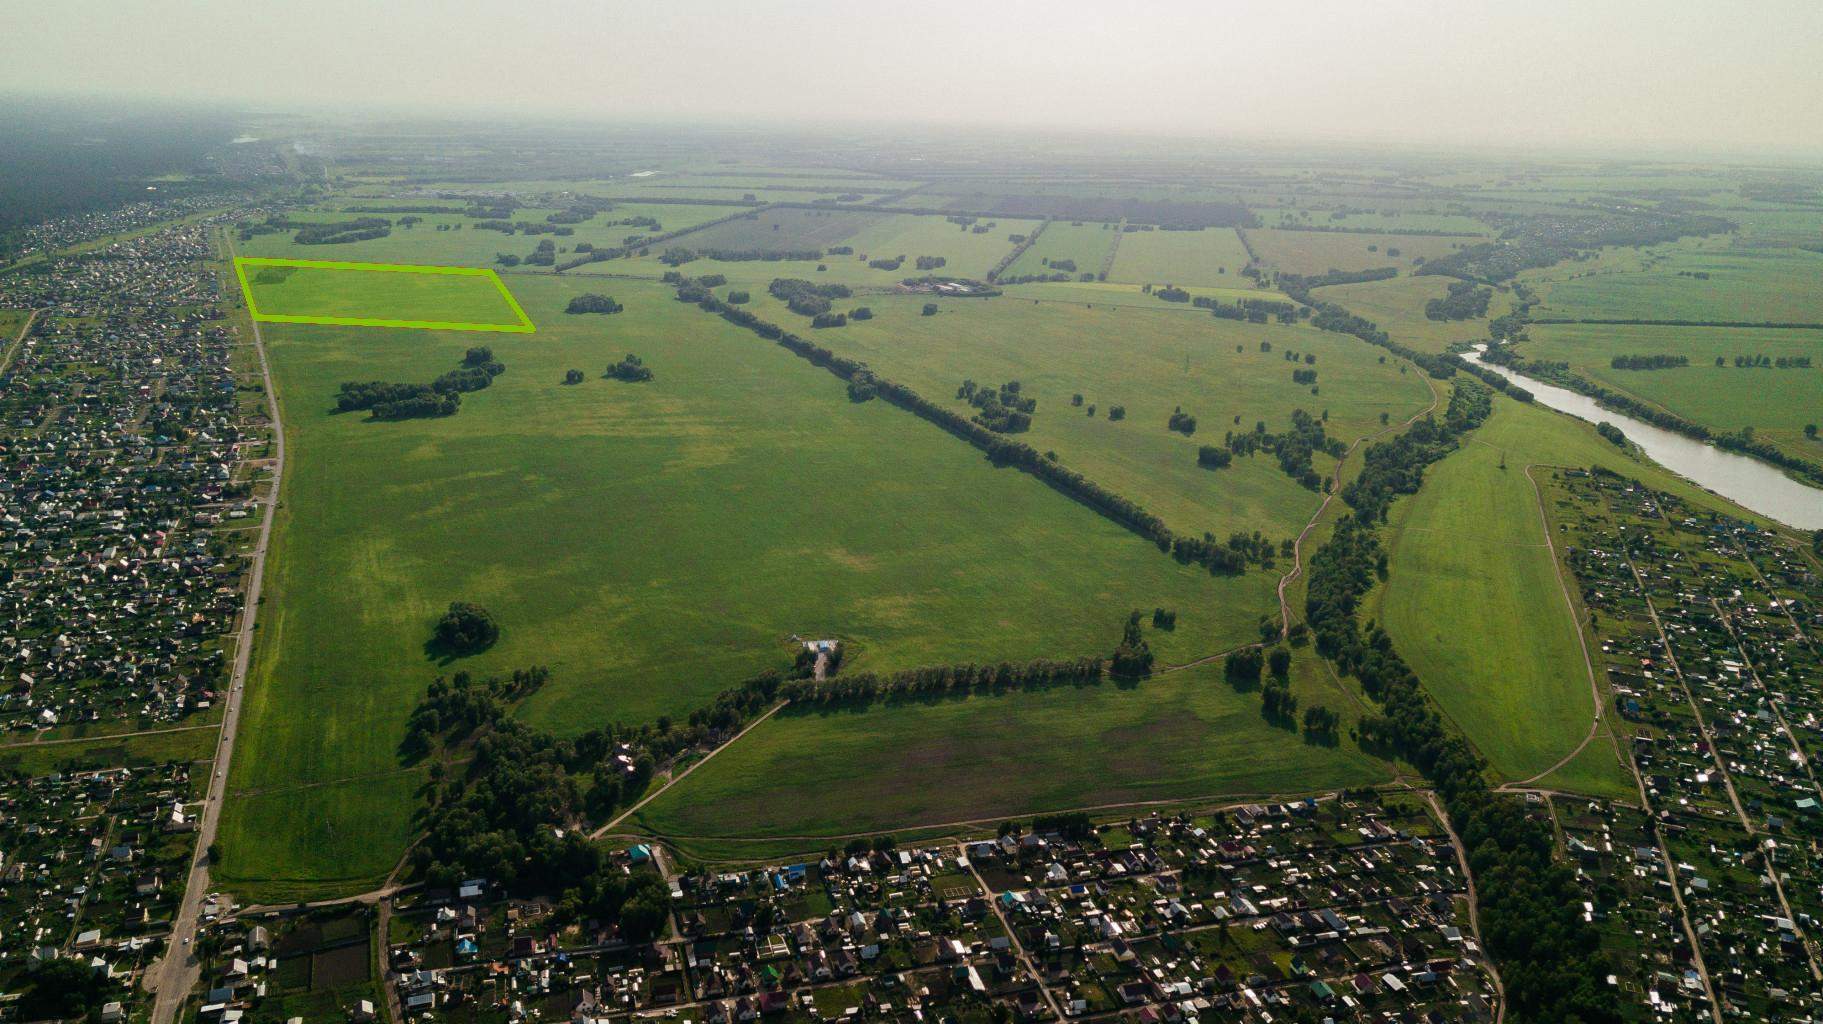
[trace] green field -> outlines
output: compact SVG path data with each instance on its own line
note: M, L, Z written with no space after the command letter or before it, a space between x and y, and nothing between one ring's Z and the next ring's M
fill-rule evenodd
M1223 680L1219 663L1147 679L1132 687L1101 686L803 713L785 712L760 726L638 813L636 823L661 835L696 837L823 837L1117 804L1308 792L1388 781L1392 767L1363 753L1346 736L1336 748L1308 744L1296 733L1268 725L1260 716L1258 693L1238 692ZM1355 708L1308 651L1294 660L1294 690L1303 705L1324 704L1353 722Z
M1572 752L1588 733L1594 715L1588 676L1546 543L1534 489L1522 470L1527 465L1585 467L1598 464L1676 493L1707 508L1719 502L1650 462L1624 454L1581 422L1538 407L1497 398L1494 413L1465 447L1430 469L1420 493L1395 505L1387 541L1390 552L1388 583L1376 594L1377 615L1432 695L1504 779L1530 779ZM1599 795L1626 784L1619 761L1586 753L1549 781ZM1550 469L1534 469L1542 481Z
M1758 436L1799 457L1823 463L1823 442L1805 437L1802 429L1809 424L1823 425L1823 330L1810 330L1576 324L1531 326L1527 331L1532 340L1518 347L1530 359L1566 362L1578 374L1719 432L1752 427ZM1678 354L1689 357L1690 366L1647 371L1613 369L1614 355ZM1735 355L1764 355L1770 358L1809 356L1815 365L1799 369L1735 368ZM1718 356L1724 358L1724 367L1713 365Z
M1118 282L1138 283L1242 287L1247 281L1238 274L1248 263L1247 253L1233 228L1206 228L1198 231L1155 230L1129 233L1123 236L1109 279Z
M1383 281L1327 287L1315 291L1318 298L1338 304L1355 314L1374 322L1399 342L1421 351L1442 353L1452 343L1465 341L1481 343L1488 340L1487 320L1433 321L1424 316L1427 301L1445 296L1452 278L1436 275L1415 275L1403 273L1398 277ZM1497 292L1490 304L1490 312L1497 316L1506 309L1506 296Z
M615 280L622 315L574 318L559 311L588 281L526 276L514 281L539 333L489 339L506 372L449 418L383 424L328 412L341 380L423 380L457 364L473 335L288 325L265 328L289 440L286 479L232 789L258 795L230 802L223 833L233 863L271 865L271 879L237 878L238 891L382 876L398 855L412 803L404 783L323 785L393 771L405 717L434 674L459 668L484 673L546 663L556 678L524 708L532 723L572 734L602 723L681 715L753 672L790 661L792 632L848 639L856 669L1101 653L1112 648L1127 609L1176 607L1180 624L1152 642L1164 663L1186 661L1244 640L1271 603L1271 576L1218 579L1162 556L1154 547L1026 476L991 466L976 450L884 402L850 403L839 381L765 341L673 300L669 288ZM479 601L502 622L502 642L484 655L443 667L423 651L433 620L451 600ZM641 386L600 379L602 368L630 351L641 354L657 379ZM299 821L283 794L306 785L325 809L321 827ZM560 384L567 368L584 369L583 385Z
M1114 243L1117 226L1100 222L1086 222L1052 221L1029 248L1003 272L1002 277L1008 278L1059 273L1049 265L1049 261L1070 260L1075 263L1075 271L1067 271L1073 278L1085 273L1093 275L1099 272L1109 249ZM1129 238L1123 238L1121 244L1125 245Z
M1382 596L1380 616L1402 652L1442 707L1505 779L1524 779L1545 771L1583 740L1594 717L1590 685L1576 636L1576 627L1562 596L1530 481L1522 470L1534 451L1523 436L1500 469L1502 450L1516 438L1513 422L1523 410L1505 401L1466 447L1430 469L1423 490L1394 509L1389 577Z
M889 215L827 210L780 208L757 211L751 215L688 234L668 244L686 248L765 252L819 250L845 243L859 232L885 220Z
M1792 248L1734 246L1726 235L1657 246L1650 250L1604 250L1588 261L1568 263L1523 275L1536 288L1542 300L1532 314L1541 318L1680 320L1690 321L1823 323L1823 254Z
M1423 407L1430 396L1415 372L1401 374L1395 359L1381 364L1382 351L1347 337L1306 328L1237 323L1140 294L1129 286L1033 285L1005 298L940 301L938 316L920 316L925 296L869 296L875 319L813 334L820 344L858 359L929 396L952 398L964 378L990 385L1016 379L1038 404L1030 431L1020 438L1123 494L1134 496L1177 530L1192 534L1261 530L1276 538L1296 533L1321 499L1286 476L1270 456L1257 455L1216 473L1197 467L1197 449L1263 420L1270 430L1285 430L1294 409L1330 414L1330 430L1345 442L1379 429L1381 412L1396 421ZM1023 296L1093 288L1095 294L1119 294L1122 306L1030 301ZM1320 395L1292 381L1286 350L1316 355ZM756 294L755 311L790 329L804 331L807 322L770 298ZM1194 437L1170 431L1166 423L1178 405L1200 420ZM1106 410L1117 403L1128 410L1125 421L1110 422ZM1085 397L1082 409L1069 404L1077 392Z
M503 253L523 257L531 253L542 239L554 242L562 258L582 242L598 247L620 246L628 236L652 234L654 229L615 222L645 215L657 219L662 231L677 231L723 217L736 210L723 206L630 203L618 205L572 227L569 236L513 234L475 228L478 219L458 214L419 214L423 222L410 226L398 223L402 214L376 214L347 211L347 206L390 205L388 200L351 200L315 210L288 214L294 221L329 222L376 216L395 221L389 236L338 244L297 244L289 232L257 235L238 243L243 256L488 267ZM511 220L542 223L557 209L552 207L517 208ZM432 205L460 205L449 201ZM549 269L526 267L522 271Z
M979 233L938 216L904 214L892 216L872 223L847 240L857 254L877 258L906 257L906 263L899 277L920 276L923 272L916 270L915 261L918 256L943 256L948 262L936 274L982 279L1013 247L1007 235L1032 231L1039 221L1005 219L980 221L981 226L992 225L989 230Z
M366 320L436 322L512 326L523 322L499 279L491 273L449 273L440 268L399 266L395 269L347 266L275 266L242 260L237 269L260 318L358 318Z
M1411 267L1417 258L1429 259L1448 254L1465 244L1475 244L1475 239L1426 236L1383 235L1270 229L1248 229L1245 236L1264 264L1276 271L1314 276L1332 270L1354 271L1387 266Z
M155 765L173 761L203 761L213 757L219 731L209 726L66 742L23 742L0 745L0 769L28 775L102 767Z

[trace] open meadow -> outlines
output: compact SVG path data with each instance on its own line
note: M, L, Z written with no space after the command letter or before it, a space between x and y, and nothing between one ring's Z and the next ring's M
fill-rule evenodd
M1477 239L1438 236L1305 231L1267 228L1245 230L1245 237L1255 253L1265 266L1278 272L1305 275L1319 275L1331 270L1354 271L1390 266L1410 268L1418 261L1443 256L1466 244L1474 244Z
M287 325L265 327L291 447L254 668L223 836L237 884L255 894L264 882L232 864L289 865L272 883L291 889L314 874L334 885L383 875L397 858L413 802L411 776L395 773L405 717L435 674L549 665L555 677L522 711L531 723L569 734L602 724L684 715L741 678L791 662L790 635L842 637L855 670L1107 653L1129 609L1177 608L1178 627L1152 640L1163 663L1187 661L1242 642L1271 605L1271 578L1261 572L1229 580L1174 562L1148 543L1015 470L994 468L974 449L885 402L850 403L838 381L771 344L673 299L669 288L615 280L612 291L627 311L608 317L561 313L586 280L515 275L513 287L540 331L516 336ZM342 380L427 380L459 364L466 346L487 343L507 370L448 418L382 422L330 411ZM483 604L501 622L501 642L486 654L449 664L425 652L434 619L456 600ZM299 837L286 794L307 785L327 824ZM636 352L656 377L638 385L602 378L604 366ZM585 371L582 384L562 383L571 368Z
M1535 288L1542 301L1532 312L1536 318L1613 319L1823 324L1823 253L1772 245L1750 247L1733 243L1726 235L1638 249L1603 249L1587 259L1524 274L1521 279Z
M1362 752L1350 740L1326 747L1262 719L1258 692L1238 690L1223 679L1220 663L1153 677L1128 687L1107 683L1092 687L786 713L776 716L642 810L630 821L690 850L693 840L789 837L806 839L805 852L821 850L824 837L994 819L1036 812L1115 805L1299 793L1386 782L1393 767ZM1357 717L1350 701L1308 649L1293 661L1293 691L1304 705L1324 704L1351 722Z
M1823 462L1823 440L1805 435L1805 426L1823 427L1823 330L1687 327L1655 325L1541 324L1528 328L1529 340L1517 349L1530 359L1567 363L1572 372L1720 433L1752 428L1757 437L1807 461ZM1612 366L1615 356L1664 355L1686 356L1690 365L1647 370L1619 369ZM1735 367L1735 356L1765 357L1773 366ZM1776 360L1807 356L1813 366L1777 369Z
M1247 280L1238 276L1250 260L1234 228L1212 227L1194 231L1138 231L1123 235L1109 278L1118 282L1161 285L1243 287Z
M1029 430L1019 438L1122 494L1133 496L1176 530L1194 535L1260 530L1275 539L1295 535L1321 499L1286 475L1269 453L1241 456L1225 470L1198 466L1199 447L1222 444L1225 433L1288 429L1294 409L1328 417L1327 432L1346 443L1381 428L1381 414L1396 422L1428 404L1430 394L1416 372L1355 339L1302 327L1259 325L1215 318L1200 310L1111 286L1035 285L1003 298L939 300L937 315L921 315L926 296L870 296L849 301L870 306L875 316L840 328L808 331L805 320L768 296L755 295L754 311L788 329L804 331L837 353L866 361L874 370L966 411L968 403L954 396L965 379L990 388L1014 379L1037 404ZM1121 304L1043 301L1055 288L1121 296ZM1178 407L1197 419L1193 435L1171 430L1167 422ZM1316 370L1316 392L1292 379L1294 370ZM1123 420L1108 418L1115 405L1125 409ZM1319 468L1334 464L1318 454Z
M1505 780L1531 780L1573 753L1590 733L1595 705L1576 632L1579 627L1560 590L1535 491L1525 466L1542 481L1556 468L1605 467L1676 494L1703 507L1721 508L1723 503L1641 457L1621 451L1586 424L1532 405L1497 397L1494 412L1464 447L1432 468L1420 493L1395 505L1388 534L1388 580L1376 593L1373 615L1380 620L1440 706ZM1626 787L1624 768L1611 756L1612 744L1603 730L1571 765L1540 782L1604 796Z
M1100 271L1107 254L1116 241L1119 225L1097 221L1077 222L1054 220L1047 225L1037 239L1001 275L1004 279L1066 273L1073 279L1085 273L1092 277ZM1120 243L1124 245L1128 239L1122 236ZM1007 232L998 232L1004 238Z

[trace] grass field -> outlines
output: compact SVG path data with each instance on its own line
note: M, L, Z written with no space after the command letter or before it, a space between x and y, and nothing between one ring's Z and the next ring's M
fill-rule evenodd
M1339 304L1351 312L1376 323L1397 341L1421 351L1442 353L1451 343L1461 341L1486 342L1488 335L1486 319L1458 321L1433 321L1424 316L1427 301L1446 295L1451 278L1436 275L1420 276L1403 273L1398 277L1383 281L1329 287L1317 290L1318 298ZM1496 292L1489 311L1496 315L1505 310L1507 297Z
M1046 261L1073 260L1077 269L1068 272L1074 277L1084 273L1094 274L1099 272L1108 250L1114 243L1117 225L1094 222L1074 223L1060 220L1051 222L1037 239L1001 276L1007 278L1056 273ZM1123 238L1120 244L1125 245L1131 238ZM998 232L1004 240L1007 232Z
M1629 456L1596 435L1589 425L1542 408L1497 398L1494 413L1466 446L1431 469L1419 494L1395 505L1387 542L1390 550L1388 583L1376 594L1370 614L1379 617L1432 695L1504 779L1526 779L1546 770L1574 749L1588 733L1593 714L1588 677L1545 541L1535 493L1522 468L1528 465L1585 467L1599 464L1677 494L1707 508L1720 502L1648 461ZM1598 795L1626 784L1619 761L1586 753L1549 779L1554 784Z
M0 769L30 775L98 767L155 765L173 761L201 761L213 757L218 731L212 727L197 728L98 738L73 742L23 742L0 745Z
M1594 717L1590 686L1576 637L1576 626L1563 599L1530 482L1521 470L1531 449L1523 442L1500 469L1501 448L1520 409L1502 400L1498 411L1469 444L1431 469L1421 491L1394 510L1389 578L1380 601L1380 618L1431 693L1505 780L1529 778L1549 768L1583 740Z
M1746 248L1733 245L1727 237L1711 237L1641 250L1604 250L1588 262L1574 262L1524 275L1542 297L1533 316L1597 319L1698 320L1734 322L1786 322L1823 323L1823 254L1792 248Z
M978 233L940 217L904 214L892 216L872 223L844 243L853 246L857 255L865 254L873 258L906 257L906 263L900 278L920 275L914 265L917 256L942 256L948 261L937 273L960 277L983 278L1013 247L1007 235L1032 231L1039 221L1002 219L980 223L994 225L987 231Z
M396 222L404 215L344 212L345 206L392 205L392 200L365 199L340 202L316 210L289 214L298 221L340 221L366 216L381 216L396 221L389 236L349 243L304 245L295 243L290 232L258 235L239 243L242 255L328 260L430 264L479 267L491 265L502 252L522 257L532 252L541 240L550 239L564 255L583 242L600 247L620 246L627 236L651 234L654 230L615 222L647 215L657 219L663 231L680 230L737 212L730 207L665 204L621 204L573 227L572 236L510 234L474 228L478 220L458 214L419 214L423 222L410 227ZM535 207L517 209L511 219L542 223L555 208Z
M846 243L856 234L885 220L889 215L827 210L783 209L760 210L751 217L745 217L689 234L669 244L687 248L774 252L779 251L819 250Z
M1384 235L1263 229L1247 229L1246 236L1253 249L1267 266L1280 272L1313 275L1332 270L1352 271L1388 266L1411 267L1417 257L1429 259L1448 254L1465 244L1475 244L1475 239L1426 236Z
M441 268L356 269L351 267L277 266L242 261L239 267L240 279L260 317L358 318L391 321L424 321L509 326L522 326L522 319L500 280L491 273L443 273Z
M1257 420L1282 431L1294 409L1330 413L1330 430L1346 441L1379 429L1381 412L1400 420L1428 402L1428 393L1416 373L1401 374L1394 360L1379 363L1382 351L1346 337L1302 327L1248 324L1222 320L1138 293L1129 286L1035 285L1003 298L943 301L938 316L920 316L923 296L869 296L875 319L815 333L816 341L933 396L951 399L964 378L993 385L1016 378L1038 403L1031 430L1020 438L1123 494L1134 496L1179 531L1192 533L1262 530L1276 538L1296 533L1321 499L1286 476L1269 456L1258 455L1215 473L1196 466L1198 447L1221 442L1227 430L1252 430ZM1027 300L1022 296L1089 288L1121 297L1122 307ZM1320 395L1292 381L1286 350L1316 355ZM800 332L806 323L769 297L756 295L757 312ZM1200 419L1195 436L1169 431L1166 421L1178 405ZM1117 403L1127 409L1125 421L1109 422L1106 410ZM1077 392L1085 397L1082 409L1069 404Z
M1823 425L1823 330L1754 329L1575 324L1571 325L1534 325L1527 330L1531 340L1519 347L1531 359L1568 362L1576 373L1717 431L1736 431L1751 426L1758 436L1795 455L1823 463L1823 442L1805 437L1802 429L1808 424ZM1613 369L1614 355L1680 354L1689 357L1691 366L1649 371ZM1816 365L1809 369L1735 368L1734 355L1762 355L1773 358L1808 355ZM1717 368L1713 361L1720 355L1727 365Z
M1094 654L1110 650L1129 608L1176 607L1180 625L1153 640L1163 662L1182 662L1247 638L1272 599L1266 575L1224 581L1161 556L1152 546L1024 475L992 467L972 448L886 403L851 404L838 381L775 346L676 301L664 287L612 281L624 314L575 318L559 312L570 295L600 282L523 276L514 285L540 332L491 341L507 372L450 418L380 424L328 413L341 380L423 380L457 363L473 335L285 325L265 328L291 447L232 791L257 795L231 802L222 835L235 862L272 865L274 886L371 877L391 867L411 805L404 783L323 785L393 770L405 716L435 673L461 668L482 674L547 663L556 677L524 710L534 724L572 733L603 723L683 714L750 673L788 662L792 632L850 640L857 671L956 661ZM451 600L477 600L502 622L502 641L486 654L446 668L423 652L433 620ZM603 367L630 351L642 355L657 380L635 386L598 378ZM327 819L319 829L300 818L283 794L309 784ZM560 384L567 368L584 369L583 385ZM262 892L261 879L238 879L246 893Z
M1239 287L1247 282L1238 274L1248 263L1247 253L1233 228L1206 228L1198 231L1144 231L1123 235L1109 279L1116 282Z
M1361 752L1345 736L1335 748L1307 744L1298 734L1268 725L1260 716L1258 693L1238 692L1223 680L1219 663L1147 679L1134 687L1100 686L798 714L788 710L756 729L639 813L637 823L660 834L696 837L819 837L1024 815L1036 812L1139 802L1314 791L1387 781L1392 767ZM1324 704L1353 722L1355 706L1328 680L1314 655L1304 651L1294 661L1294 690L1303 705Z

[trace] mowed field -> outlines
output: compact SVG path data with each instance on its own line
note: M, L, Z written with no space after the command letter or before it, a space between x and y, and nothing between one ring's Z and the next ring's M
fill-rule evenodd
M1330 270L1354 271L1387 266L1412 267L1416 258L1430 259L1446 255L1465 244L1473 244L1478 240L1437 236L1302 231L1270 229L1246 229L1246 238L1265 265L1280 272L1317 276Z
M1238 692L1223 679L1220 663L1153 677L1132 686L1100 686L806 712L785 711L757 728L639 812L631 822L692 849L691 841L733 837L827 837L1139 802L1300 793L1385 782L1393 770L1345 738L1335 747L1319 746L1262 720L1258 692ZM1358 713L1307 650L1294 659L1293 688L1303 707L1321 703L1344 716L1344 734Z
M389 872L408 838L417 775L399 772L396 751L409 710L437 673L550 665L555 677L522 711L533 724L571 734L602 724L682 715L754 672L790 662L790 634L842 637L852 645L854 670L1106 653L1129 609L1177 608L1178 628L1152 641L1163 663L1184 662L1245 640L1271 605L1271 579L1260 573L1232 581L1177 564L1140 539L1017 471L993 468L976 450L885 402L850 403L839 381L773 345L675 300L662 285L612 281L626 312L609 317L563 315L568 297L604 282L528 276L512 280L539 333L516 335L281 325L264 328L290 442L278 531L223 833L226 881L245 897L360 888ZM426 381L453 367L475 343L489 343L507 371L448 418L382 424L329 412L342 380ZM453 600L478 601L502 623L501 643L483 655L444 665L423 650L436 617ZM657 378L637 385L601 379L604 366L637 352ZM560 383L569 368L585 371L582 385Z
M1000 276L1008 278L1066 272L1075 277L1083 273L1098 274L1119 229L1117 224L1092 221L1086 222L1052 221L1033 244ZM1058 271L1049 266L1049 261L1071 260L1077 268L1073 271Z
M515 326L521 323L496 277L490 274L419 272L396 270L339 269L316 267L284 267L242 263L241 276L261 316L297 316L441 322Z
M1013 297L938 301L938 315L920 316L926 296L869 296L862 300L876 313L874 319L818 332L769 296L755 294L755 312L935 398L954 400L959 411L969 407L954 394L965 378L987 387L1015 379L1038 404L1030 430L1019 438L1120 493L1134 497L1178 531L1192 534L1261 530L1274 539L1296 534L1320 501L1320 496L1295 484L1266 453L1239 459L1229 468L1212 472L1196 465L1199 446L1221 444L1226 431L1249 431L1262 420L1271 432L1287 429L1293 409L1329 415L1329 431L1346 442L1379 429L1382 412L1395 423L1428 404L1429 393L1416 371L1401 373L1398 361L1354 339L1305 327L1237 323L1139 294L1127 286L1033 285ZM1122 305L1028 300L1022 296L1092 287L1097 294L1119 295ZM1287 350L1316 356L1319 394L1293 381ZM1189 437L1168 429L1169 416L1179 406L1198 419L1197 433ZM1108 420L1113 405L1125 406L1125 420ZM1320 471L1334 463L1319 454ZM1079 392L1085 405L1070 405Z
M1683 241L1650 249L1603 250L1586 262L1573 262L1523 275L1539 292L1541 302L1533 311L1534 318L1622 319L1823 324L1823 254L1795 248L1736 246L1725 236Z
M1573 752L1588 734L1595 715L1588 675L1576 637L1577 626L1558 586L1534 490L1523 469L1533 463L1542 482L1557 467L1605 466L1708 508L1721 502L1647 460L1627 455L1594 433L1592 426L1543 408L1496 397L1494 413L1463 448L1431 468L1418 495L1395 504L1387 539L1390 555L1388 583L1375 594L1373 610L1433 696L1505 780L1531 779ZM1598 751L1614 749L1604 730L1572 764L1542 782L1568 789L1608 796L1627 785L1621 762Z
M1244 287L1248 282L1238 274L1248 263L1247 253L1234 229L1210 227L1195 231L1169 231L1161 230L1134 232L1123 236L1109 277L1111 281L1159 285Z
M1799 457L1823 462L1823 442L1804 436L1805 425L1823 425L1823 330L1675 327L1654 325L1540 324L1527 329L1531 340L1518 348L1530 359L1568 362L1572 371L1716 431L1737 431L1751 426L1760 437ZM1677 354L1689 357L1690 366L1657 370L1620 370L1611 366L1615 355ZM1770 359L1808 355L1812 368L1738 368L1733 365L1735 355L1764 355ZM1724 367L1714 366L1716 357L1724 358Z

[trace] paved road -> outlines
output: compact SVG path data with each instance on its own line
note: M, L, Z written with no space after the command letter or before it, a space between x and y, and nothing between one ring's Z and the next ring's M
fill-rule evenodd
M204 898L210 890L208 849L215 841L243 700L266 559L284 470L285 442L276 396L258 322L250 321L270 415L273 450L271 485L252 558L243 613L227 695L227 701L193 857L183 897L163 959L146 973L142 984L156 993L152 1024L171 1024L200 973L200 966L193 955L192 946Z

